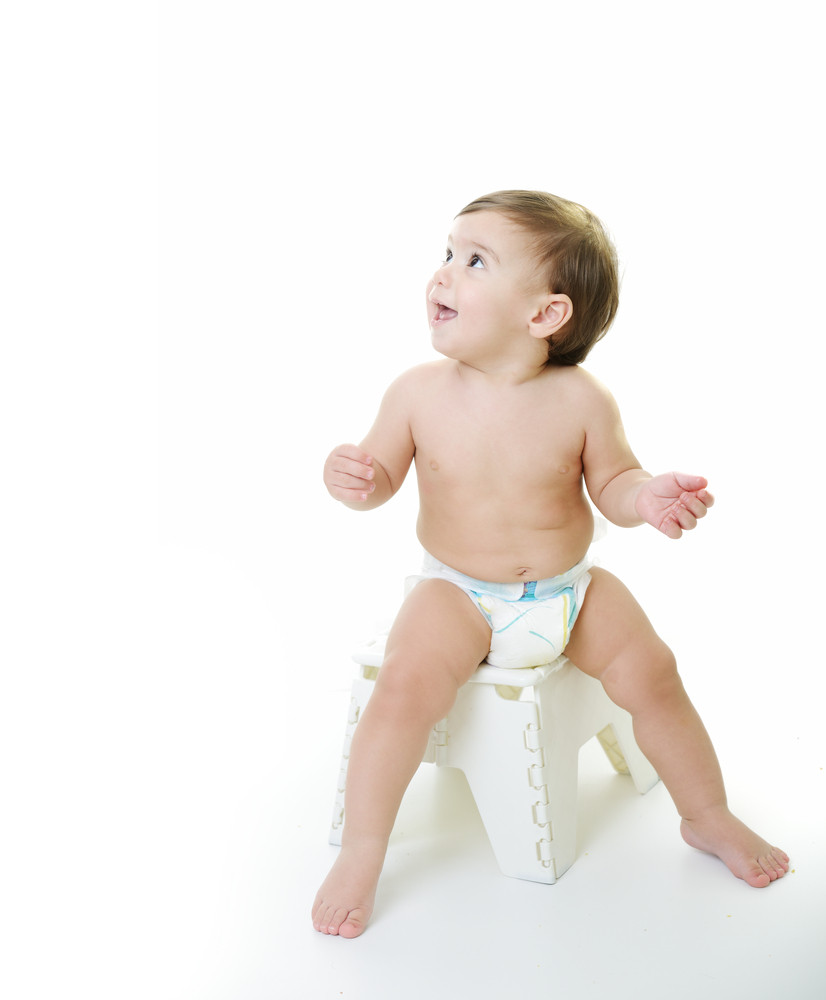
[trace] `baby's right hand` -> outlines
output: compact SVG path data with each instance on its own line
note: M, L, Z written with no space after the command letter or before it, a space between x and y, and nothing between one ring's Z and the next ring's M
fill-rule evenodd
M373 462L372 457L355 445L343 444L334 449L326 460L324 468L324 483L331 496L338 500L348 503L365 501L375 488Z

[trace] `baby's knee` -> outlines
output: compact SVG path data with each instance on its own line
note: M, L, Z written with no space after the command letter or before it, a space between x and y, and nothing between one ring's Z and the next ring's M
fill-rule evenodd
M654 690L662 693L683 688L677 665L676 658L672 650L663 641L659 641L650 651L645 666L649 682Z
M386 658L378 678L374 697L378 695L387 713L397 717L423 719L434 725L446 716L455 701L458 688L449 675L436 675L424 668L420 662L403 654L397 653Z
M678 672L676 659L671 649L657 637L626 651L603 673L602 680L608 694L615 702L625 707L649 699L659 700L682 691L682 681Z

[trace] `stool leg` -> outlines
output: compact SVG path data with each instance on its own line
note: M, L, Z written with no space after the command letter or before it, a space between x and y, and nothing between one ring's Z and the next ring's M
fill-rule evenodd
M553 884L560 870L556 862L557 845L553 843L544 749L537 740L538 716L535 703L501 699L493 685L469 684L461 689L447 721L447 737L437 762L461 769L465 774L501 871L506 876Z
M537 688L542 714L543 726L548 726L564 740L580 746L596 734L611 763L619 773L630 775L638 791L645 794L660 779L636 743L631 715L611 701L599 681L585 674L570 661ZM576 706L576 711L571 713L571 706Z
M612 764L619 773L630 775L638 792L644 794L660 781L658 774L642 752L636 742L631 716L622 710L615 707L611 723L599 732L597 736L605 752Z
M626 761L619 747L615 732L613 725L607 725L596 736L613 767L619 774L626 775L630 775L630 771Z
M557 859L558 845L554 839L555 831L548 815L550 792L540 772L532 773L523 765L515 769L503 768L497 776L497 781L492 783L490 770L471 767L463 769L501 872L509 877L552 884L562 872Z
M345 812L345 790L351 743L359 719L373 691L375 671L368 667L362 667L351 688L351 697L340 767L337 783L333 814L328 841L331 845L341 846Z
M549 804L548 814L553 861L556 877L561 877L573 864L577 855L577 821L579 748L552 738L546 752L546 765L545 774Z

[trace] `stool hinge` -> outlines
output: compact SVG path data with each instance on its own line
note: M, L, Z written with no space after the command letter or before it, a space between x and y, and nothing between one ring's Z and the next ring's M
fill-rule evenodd
M544 761L542 759L540 762L530 765L528 769L528 778L530 787L536 790L546 789Z
M543 868L550 868L554 869L554 875L556 878L555 860L552 854L552 841L543 838L537 842L537 859Z
M437 723L431 732L429 749L433 752L437 766L447 764L447 750L449 742L449 737L447 717Z
M523 731L523 738L525 747L529 753L532 761L528 768L528 776L530 787L536 790L545 788L545 767L544 750L541 744L540 735L540 726L530 722Z
M548 798L547 786L543 786L540 790L542 796L540 800L535 802L532 807L533 817L534 824L541 827L550 827L551 822L550 811L550 804ZM549 839L553 839L550 833L549 834Z
M547 785L543 785L539 790L540 798L532 806L533 823L541 829L541 838L537 843L537 858L543 867L548 868L553 865L553 826L551 820L549 795Z
M541 750L540 735L540 730L539 726L530 723L525 729L523 735L526 749L532 752Z
M538 798L532 805L532 821L540 830L540 839L536 842L537 860L543 868L555 870L553 851L553 830L550 815L551 811L547 784L545 778L545 759L541 736L541 728L538 724L532 723L526 726L523 733L525 747L535 762L528 767L529 786L535 791L539 793Z

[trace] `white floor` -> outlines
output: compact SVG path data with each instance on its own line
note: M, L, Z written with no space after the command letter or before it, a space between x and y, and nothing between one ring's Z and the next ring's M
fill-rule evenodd
M822 617L823 376L820 364L823 206L819 38L805 2L744 19L740 5L594 4L528 4L504 22L478 17L478 5L423 1L393 27L382 4L207 4L178 0L164 4L17 4L2 57L14 110L4 118L6 185L3 320L3 542L0 561L0 996L5 1000L430 1000L514 997L801 1000L826 997L826 811ZM766 891L753 891L683 844L664 788L640 798L590 746L583 752L579 860L556 886L502 878L460 774L421 770L403 806L369 932L354 942L318 936L308 920L313 895L336 853L327 843L355 644L373 629L416 564L414 484L366 519L333 505L321 486L322 461L336 441L361 439L392 376L431 357L422 297L456 210L485 191L521 186L545 188L592 206L619 240L624 305L587 366L616 393L635 452L651 471L679 468L707 475L719 502L704 528L675 546L644 529L619 535L604 561L628 583L674 651L722 759L734 808L792 854L793 872ZM405 45L377 44L373 23L402 31ZM528 22L547 59L526 50L519 33ZM449 54L436 73L422 52Z
M808 724L818 713L774 692L775 712L742 714L733 702L709 711L735 808L790 852L794 870L781 882L759 892L732 878L717 860L686 848L678 836L675 812L662 785L643 797L610 768L596 742L585 746L581 761L580 854L573 868L554 886L511 880L500 875L462 774L424 766L415 778L399 819L371 927L355 942L323 937L312 930L308 912L317 887L336 853L326 842L351 678L349 633L317 629L312 658L297 640L285 640L277 607L226 563L184 553L161 564L136 566L138 584L98 589L87 615L100 623L85 667L39 673L46 648L85 634L88 622L57 621L55 635L40 639L28 677L19 683L25 712L4 727L10 761L4 805L18 822L4 826L6 971L13 999L65 996L69 987L87 997L194 1000L465 997L504 998L531 993L577 998L686 997L821 1000L826 986L823 737ZM742 695L746 709L757 703L759 693ZM313 616L304 608L305 635Z
M793 849L793 873L766 892L755 891L729 876L718 861L688 849L678 837L674 809L662 785L640 798L629 781L613 773L596 742L585 747L581 763L580 857L573 868L553 887L509 879L500 875L462 774L422 766L398 822L372 925L357 942L325 938L308 931L306 908L336 851L324 843L335 740L318 740L308 774L284 780L286 839L276 805L265 812L244 865L237 857L227 879L234 882L233 915L215 916L214 930L223 947L202 969L202 997L339 997L372 998L560 996L573 998L685 996L822 999L826 985L824 948L823 773L788 736L779 735L769 775L740 774L736 798L744 813ZM771 809L764 803L763 779L776 786L784 769L801 774L800 784L786 785ZM345 714L345 698L323 699L323 717L332 725Z

